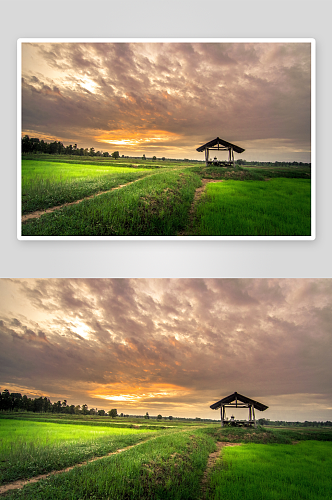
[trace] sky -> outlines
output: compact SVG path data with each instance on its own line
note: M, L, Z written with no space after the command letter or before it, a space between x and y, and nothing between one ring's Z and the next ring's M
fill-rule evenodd
M120 155L175 158L204 159L204 153L197 153L196 148L217 137L246 149L241 155L235 154L235 159L266 161L311 161L311 43L263 43L189 42L75 43L22 43L22 134L50 141L59 140L66 145L73 144L106 152L119 151ZM227 159L227 152L222 152L217 159Z
M210 405L235 391L270 407L267 411L257 413L256 417L293 421L315 420L320 421L332 420L332 279L77 279L0 279L0 391L6 389L33 397L48 396L52 402L66 399L69 404L87 404L89 408L115 409L126 414L143 415L147 412L151 415L220 419L220 411L210 410ZM236 410L234 418L247 419L247 410Z

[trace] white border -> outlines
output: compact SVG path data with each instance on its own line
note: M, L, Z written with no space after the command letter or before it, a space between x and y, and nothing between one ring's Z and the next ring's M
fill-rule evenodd
M87 240L101 241L106 240L110 241L121 240L168 240L203 241L237 240L241 241L256 240L262 241L315 240L316 236L316 40L312 38L19 38L17 42L17 239L21 241L36 240L70 240L74 241ZM311 236L305 236L21 236L21 215L22 211L21 188L21 148L22 114L21 79L22 74L22 43L311 43L311 49Z

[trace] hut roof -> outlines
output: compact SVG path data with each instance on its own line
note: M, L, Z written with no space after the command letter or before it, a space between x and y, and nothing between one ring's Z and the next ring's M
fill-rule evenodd
M201 152L205 150L207 148L212 148L217 145L219 144L223 146L228 148L232 147L234 151L238 153L242 153L245 149L228 142L217 137L217 138L203 145L196 149L196 151Z
M217 409L221 407L222 405L231 403L236 400L240 401L244 403L251 404L253 405L255 409L262 411L267 410L268 406L253 400L242 395L236 392L235 392L229 396L226 397L215 403L210 406L211 409Z

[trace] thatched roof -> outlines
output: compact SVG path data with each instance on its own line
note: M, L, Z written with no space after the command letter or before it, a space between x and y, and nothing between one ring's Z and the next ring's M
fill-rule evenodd
M242 153L245 149L228 142L217 137L217 138L203 145L196 149L196 151L201 152L208 148L212 148L215 146L220 145L228 148L232 147L234 151L238 153Z
M235 392L229 396L226 397L215 403L210 406L211 409L217 409L219 408L225 404L229 404L236 400L244 403L253 405L255 409L262 411L267 410L268 406L253 400L242 395L236 392Z

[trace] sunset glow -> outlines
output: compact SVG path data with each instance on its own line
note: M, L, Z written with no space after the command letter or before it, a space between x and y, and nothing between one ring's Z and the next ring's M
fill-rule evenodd
M332 279L71 279L0 279L0 360L2 388L32 396L48 396L53 401L66 399L71 404L108 409L117 408L118 413L184 416L218 418L217 412L209 409L210 404L235 391L261 401L268 406L265 418L291 420L331 420L332 395L331 364L332 340Z
M197 147L218 136L245 149L244 159L270 161L280 160L311 162L311 44L307 42L251 42L188 42L124 43L120 41L94 43L82 42L22 43L22 134L42 138L46 136L53 140L62 141L65 146L77 143L79 148L94 148L105 152L117 148L120 154L130 156L141 155L174 158L203 159L202 155L196 152Z

